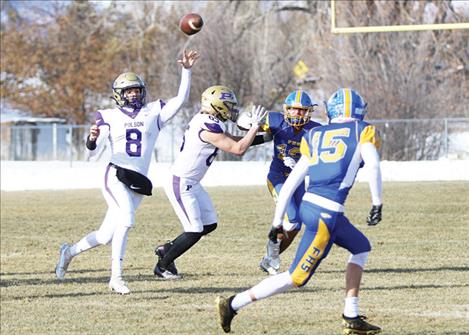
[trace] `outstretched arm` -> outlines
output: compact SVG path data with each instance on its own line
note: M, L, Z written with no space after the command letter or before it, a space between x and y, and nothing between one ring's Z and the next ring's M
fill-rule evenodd
M246 134L241 138L232 136L232 135L224 133L215 133L207 131L203 131L200 136L203 140L212 144L218 148L226 152L234 154L240 156L244 154L250 146L256 135L258 128L257 126L252 126Z
M273 136L270 133L266 132L264 134L258 135L255 138L251 146L253 146L261 144L266 143L273 140Z
M227 133L215 133L207 131L203 131L200 136L203 140L208 142L212 144L218 148L226 152L232 153L240 156L244 154L250 146L256 136L260 124L265 117L267 111L261 106L253 106L252 119L251 127L244 137L237 137Z
M184 103L188 99L190 91L191 73L191 69L194 64L199 57L198 51L184 51L183 54L182 59L178 60L178 63L182 65L183 69L182 68L181 80L177 96L170 99L167 103L163 108L160 114L160 120L163 124L168 121L174 116Z

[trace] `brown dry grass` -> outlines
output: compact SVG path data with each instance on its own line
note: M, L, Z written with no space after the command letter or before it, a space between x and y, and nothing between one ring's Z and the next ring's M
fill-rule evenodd
M222 334L217 322L214 301L217 295L228 295L246 289L265 277L257 268L262 255L273 210L273 203L264 187L240 187L236 188L208 188L219 211L220 228L204 239L176 262L184 280L169 282L156 280L152 273L155 260L153 249L156 244L176 236L182 229L162 191L158 189L155 196L144 200L138 213L136 228L131 231L125 263L125 277L132 291L130 296L118 296L107 292L110 263L110 246L96 248L74 259L64 282L56 281L54 271L59 245L64 241L75 242L85 234L98 227L105 211L105 204L99 190L43 192L2 192L1 200L1 334ZM366 184L356 184L347 205L347 215L372 241L374 248L369 257L361 293L361 309L374 322L384 328L384 334L469 334L469 250L469 182L446 182L442 183L385 183L384 221L376 227L367 227L363 221L369 209L369 194ZM335 246L307 286L253 304L242 310L233 322L233 334L340 334L340 316L343 306L344 268L348 254ZM296 247L296 243L282 256L284 269L292 257Z

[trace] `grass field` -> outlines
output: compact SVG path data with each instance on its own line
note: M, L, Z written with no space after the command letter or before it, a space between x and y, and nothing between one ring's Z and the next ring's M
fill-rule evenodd
M218 210L220 222L218 229L177 260L177 267L184 277L180 282L155 280L152 271L156 259L153 253L154 245L176 236L182 229L161 189L157 189L154 196L144 200L138 212L136 228L131 231L124 266L124 275L133 293L127 297L109 293L107 287L110 271L110 246L98 247L73 259L64 282L55 280L54 268L58 258L59 245L64 242L74 242L99 226L106 208L100 190L24 192L1 192L1 334L220 334L214 302L217 295L230 295L252 286L266 276L257 268L264 249L274 206L265 186L264 187L208 188ZM361 292L361 311L384 329L383 334L469 334L469 182L432 183L384 183L384 221L375 227L367 227L364 222L370 206L367 184L357 184L348 200L346 214L371 240L374 248L369 256ZM341 334L340 317L343 308L344 270L348 254L342 249L334 247L307 286L257 302L240 311L232 325L232 334ZM284 270L292 258L297 245L297 240L282 257Z

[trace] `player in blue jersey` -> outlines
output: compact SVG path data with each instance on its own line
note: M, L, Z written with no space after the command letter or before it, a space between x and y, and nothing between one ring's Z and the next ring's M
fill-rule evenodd
M321 124L310 120L312 112L317 105L304 90L293 90L286 98L283 105L283 113L277 112L270 112L262 129L265 133L261 139L257 138L256 144L270 140L274 142L274 150L272 160L267 178L267 185L270 193L275 200L292 169L301 156L299 149L301 138L311 129ZM277 274L280 267L280 261L279 254L287 249L301 228L299 213L299 206L305 190L303 182L296 190L290 200L281 226L270 231L265 254L259 265L262 270L270 274Z
M282 292L293 287L301 287L307 283L321 262L326 257L334 243L350 252L346 273L346 290L345 305L342 317L343 334L362 334L370 335L379 333L382 329L365 321L365 316L359 315L358 304L358 295L362 274L371 246L366 236L350 223L344 213L344 203L352 186L359 168L364 164L368 172L372 203L372 209L367 220L369 225L376 225L381 219L382 200L381 176L378 151L379 141L375 127L363 121L366 110L366 102L356 91L349 89L340 89L331 96L326 105L330 124L314 128L302 138L300 147L301 157L285 183L278 197L274 220L272 224L274 228L281 227L289 200L297 187L309 176L309 181L307 189L300 207L300 218L306 229L289 270L267 278L248 290L227 298L218 297L217 304L220 324L225 332L230 332L232 320L238 310L253 302Z

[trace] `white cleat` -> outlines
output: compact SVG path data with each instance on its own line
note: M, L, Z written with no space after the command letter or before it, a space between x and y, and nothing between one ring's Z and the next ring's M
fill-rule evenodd
M267 256L264 256L259 264L260 269L269 274L270 275L274 275L278 274L278 270L277 270L270 265L270 261Z
M55 270L57 279L62 280L63 280L66 273L68 267L73 257L71 256L70 251L70 246L66 243L65 243L61 245L60 250L59 262L58 263Z
M109 289L112 291L114 291L119 294L125 295L130 293L130 289L128 288L126 284L122 279L123 278L114 278L116 279L111 279L109 283Z

